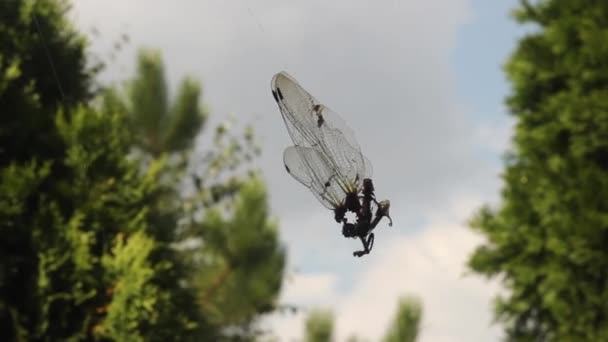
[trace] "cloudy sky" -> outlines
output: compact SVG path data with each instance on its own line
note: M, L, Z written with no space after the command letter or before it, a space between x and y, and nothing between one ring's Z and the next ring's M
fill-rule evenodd
M501 67L522 31L507 16L516 1L446 0L190 0L78 0L71 16L88 33L94 26L101 34L93 40L93 51L107 58L113 41L122 33L129 33L132 42L102 76L108 81L122 80L132 74L137 46L161 48L173 86L187 73L203 81L204 97L216 123L232 113L241 123L254 123L263 148L263 156L259 162L267 181L273 213L280 221L281 235L289 251L289 274L282 296L282 301L307 307L332 307L336 315L336 332L338 342L353 334L375 341L381 337L395 311L398 297L406 293L421 297L425 310L420 341L498 341L501 331L491 324L491 300L499 286L467 273L464 264L470 252L483 239L466 229L466 221L482 203L496 203L500 186L501 155L508 146L512 123L502 103L508 89ZM312 194L283 171L282 150L291 143L268 87L273 73L287 70L311 93L342 116L355 133L364 152L373 163L377 197L391 199L392 228L383 223L377 230L373 253L363 258L353 258L351 253L361 247L358 241L344 239L330 212L316 202ZM285 341L301 338L303 314L286 317L274 317L265 322Z

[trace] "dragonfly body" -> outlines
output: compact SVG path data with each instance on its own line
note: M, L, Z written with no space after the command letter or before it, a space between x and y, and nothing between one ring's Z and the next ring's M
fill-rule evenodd
M338 115L307 92L290 76L282 71L272 78L271 86L273 96L278 105L289 134L294 144L284 150L284 162L287 172L308 188L323 205L334 211L334 219L343 225L343 235L347 237L360 238L364 247L364 251L358 251L353 254L358 257L370 252L375 237L371 232L384 216L388 216L389 201L376 202L373 184L371 179L372 167L368 159L364 156L352 131ZM357 218L355 223L351 223L344 217L348 211L355 213ZM378 208L372 216L372 203Z
M363 184L361 200L361 207L357 215L357 220L355 224L343 222L343 236L351 238L359 238L363 244L364 250L362 251L356 251L352 254L359 257L369 253L373 247L374 235L372 232L385 215L390 221L388 226L392 226L392 219L390 218L389 211L390 203L387 199L378 203L375 198L373 183L371 179L365 179ZM377 206L377 208L372 220L372 202Z

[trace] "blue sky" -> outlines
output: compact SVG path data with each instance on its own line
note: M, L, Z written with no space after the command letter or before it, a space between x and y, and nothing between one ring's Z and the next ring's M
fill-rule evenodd
M289 249L289 279L285 282L282 300L309 308L326 305L335 311L338 342L353 333L376 341L384 332L400 295L413 294L422 298L425 312L421 341L490 341L499 339L499 329L491 326L491 299L500 288L498 284L464 274L467 255L483 240L466 228L466 221L482 203L495 203L500 187L501 155L507 147L513 120L507 116L503 103L509 89L502 67L522 31L507 15L517 1L444 0L338 0L330 2L319 0L202 1L78 0L72 15L85 31L95 25L103 35L93 41L92 50L105 55L115 37L126 30L133 42L102 75L106 81L119 80L132 73L136 48L143 45L161 48L172 85L187 73L203 81L205 103L211 108L213 125L233 113L240 122L254 122L264 153L258 164L266 177L272 211L280 222L282 239ZM282 150L291 143L269 90L271 75L284 69L297 79L307 90L346 119L374 167L374 179L378 198L390 198L394 227L378 227L373 253L361 259L352 258L352 251L361 248L358 241L344 239L330 212L321 206L308 191L283 171ZM301 336L303 315L271 318L266 322L285 341ZM206 143L202 139L198 147L204 151Z
M504 105L505 98L509 92L509 85L503 68L506 61L517 45L517 38L523 34L523 28L510 18L509 14L517 5L517 0L494 2L478 0L473 0L473 6L474 12L472 20L459 30L457 43L451 59L458 78L460 96L471 105L469 114L478 121L508 127L513 121ZM497 155L495 150L480 146L479 156L500 163L500 154Z
M502 120L502 114L497 115L496 110L497 104L501 104L509 89L502 67L509 56L515 48L521 29L514 21L507 17L508 14L517 2L512 0L508 1L493 2L480 0L474 0L473 5L474 14L471 21L459 30L457 42L452 56L453 66L457 73L461 96L475 106L472 114L482 120Z

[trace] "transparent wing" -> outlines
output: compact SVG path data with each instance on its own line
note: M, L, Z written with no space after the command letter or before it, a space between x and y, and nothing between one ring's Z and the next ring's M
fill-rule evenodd
M372 173L371 163L362 153L353 132L339 116L321 103L305 90L290 76L284 72L280 72L273 77L271 84L273 94L281 112L282 116L293 142L298 146L311 148L322 154L326 159L327 167L345 193L356 192L362 183L362 179L371 177Z
M318 151L326 157L328 166L332 173L336 175L336 179L338 183L346 193L356 193L361 187L363 179L371 177L371 164L367 158L362 154L360 150L350 145L340 131L334 130L328 130L326 133L322 142L311 148Z
M354 148L360 149L359 145L352 130L340 116L329 108L321 103L303 88L295 79L285 72L281 72L273 76L271 83L271 87L273 95L278 105L290 135L294 143L299 146L306 146L311 147L316 143L323 140L326 131L336 130L342 132L346 141Z
M283 158L286 170L292 177L311 190L315 196L323 205L329 209L334 209L343 205L346 194L336 180L337 176L333 171L327 160L320 152L312 148L297 146L290 146L284 150Z

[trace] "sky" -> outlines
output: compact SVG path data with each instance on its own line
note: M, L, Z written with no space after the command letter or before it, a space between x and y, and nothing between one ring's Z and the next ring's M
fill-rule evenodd
M318 307L333 309L336 319L336 342L355 334L373 341L381 339L394 314L399 296L412 295L422 299L424 314L419 342L499 341L501 328L492 324L492 299L500 290L500 285L469 273L465 266L468 256L484 239L467 228L467 221L482 204L498 204L502 155L508 147L513 124L503 103L510 89L501 69L523 31L507 15L517 1L445 0L231 0L182 1L142 0L77 0L70 16L88 33L94 27L100 34L92 38L92 51L107 60L113 42L123 33L129 34L131 43L118 54L101 76L105 82L121 81L133 74L136 51L141 46L160 48L172 87L185 75L191 75L203 83L203 99L212 116L211 125L234 115L240 123L253 123L264 153L258 163L267 184L272 212L280 224L281 239L288 248L288 273L280 300L306 309L294 316L271 316L263 323L285 341L301 340L306 310ZM291 142L270 92L271 77L284 69L315 97L341 115L355 133L365 155L372 161L377 198L390 199L393 227L380 223L371 255L354 259L352 252L361 248L359 241L342 238L340 226L333 221L333 213L323 207L310 192L283 170L282 152ZM205 139L200 139L198 150L205 151Z

